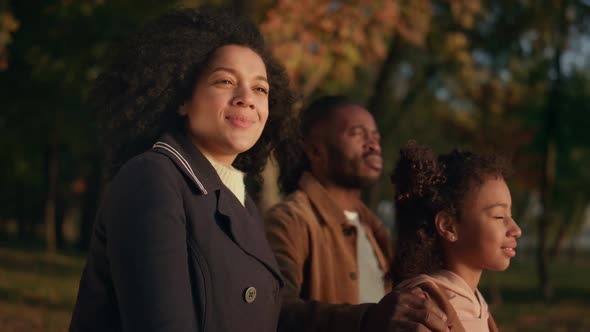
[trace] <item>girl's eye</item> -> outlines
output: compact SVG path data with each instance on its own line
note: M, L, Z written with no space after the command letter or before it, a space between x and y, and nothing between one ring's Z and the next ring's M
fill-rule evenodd
M494 219L503 219L506 217L502 216L494 216Z

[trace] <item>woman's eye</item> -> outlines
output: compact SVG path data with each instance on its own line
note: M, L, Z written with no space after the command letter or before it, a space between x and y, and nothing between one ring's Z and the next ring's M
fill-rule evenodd
M217 81L217 83L225 85L230 85L234 83L231 80L227 79L221 79Z
M506 217L502 216L494 216L494 219L503 219Z
M268 94L268 90L262 87L259 87L254 90L261 92L265 94Z

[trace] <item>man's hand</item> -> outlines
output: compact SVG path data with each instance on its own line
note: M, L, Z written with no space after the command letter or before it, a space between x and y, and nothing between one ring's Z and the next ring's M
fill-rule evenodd
M435 303L428 299L422 290L417 288L399 291L395 290L386 295L381 301L367 312L363 331L369 332L449 332L446 315L441 311Z

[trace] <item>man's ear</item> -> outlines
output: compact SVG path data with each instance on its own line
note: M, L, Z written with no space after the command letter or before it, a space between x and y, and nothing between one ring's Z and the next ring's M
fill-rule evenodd
M444 239L450 242L454 242L457 241L458 237L456 226L457 221L455 216L451 214L446 211L441 211L436 214L435 219L435 225L437 233Z
M304 147L304 151L311 165L315 165L319 163L323 162L324 158L323 154L323 147L321 144L313 143L307 143Z

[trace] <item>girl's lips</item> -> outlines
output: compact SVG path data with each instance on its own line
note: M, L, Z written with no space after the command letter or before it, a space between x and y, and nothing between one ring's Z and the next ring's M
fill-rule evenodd
M502 247L503 252L510 257L514 257L516 254L515 247Z

